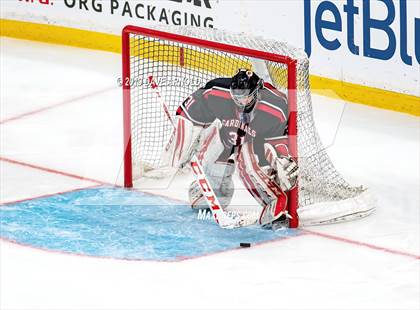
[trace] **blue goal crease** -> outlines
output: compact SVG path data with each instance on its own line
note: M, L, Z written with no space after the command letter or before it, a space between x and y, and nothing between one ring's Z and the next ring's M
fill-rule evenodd
M99 257L110 257L118 259L172 261L206 255L237 248L241 242L259 243L299 234L298 230L288 230L273 232L254 226L230 230L222 229L212 220L199 220L195 211L185 204L172 199L136 191L113 187L95 187L7 205L0 208L0 237L22 244L48 250Z

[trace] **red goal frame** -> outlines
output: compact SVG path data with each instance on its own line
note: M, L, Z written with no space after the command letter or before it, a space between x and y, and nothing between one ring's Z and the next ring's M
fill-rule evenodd
M216 50L249 57L280 63L287 65L288 79L288 103L289 109L288 128L289 150L291 156L296 160L298 159L297 140L297 60L287 56L222 43L191 37L140 27L128 25L122 31L122 64L123 98L124 165L124 186L130 188L133 186L131 128L131 100L130 83L125 83L125 81L131 81L130 62L130 34L140 35L170 41L192 45L203 48ZM294 228L298 226L298 216L297 212L298 204L298 185L288 193L288 211L292 218L290 221L290 227ZM181 50L180 57L183 55ZM182 58L180 63L183 63Z

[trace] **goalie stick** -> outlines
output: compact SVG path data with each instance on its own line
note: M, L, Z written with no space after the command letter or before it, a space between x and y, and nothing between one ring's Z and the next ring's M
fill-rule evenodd
M200 187L215 220L221 228L229 229L252 225L256 223L256 221L238 216L233 218L227 215L222 208L216 195L215 194L213 189L205 174L201 164L198 160L197 156L193 154L190 161L190 165L197 183ZM175 130L174 130L170 139L173 139L175 134L176 126L175 122L170 114L168 107L160 93L158 86L153 76L149 76L148 81L150 86L154 91L163 109L165 114L171 123Z

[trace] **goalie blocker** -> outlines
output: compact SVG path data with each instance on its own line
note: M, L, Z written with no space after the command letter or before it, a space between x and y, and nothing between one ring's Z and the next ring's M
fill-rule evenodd
M264 83L255 73L247 69L241 69L231 78L220 78L209 81L206 86L196 91L180 105L177 111L175 138L170 140L162 160L173 167L184 168L195 154L201 162L205 173L223 208L229 206L234 192L233 173L237 168L242 183L263 208L257 223L264 227L272 227L272 225L288 226L287 201L287 193L296 184L298 169L296 162L288 155L286 127L287 104L285 96L268 83ZM189 189L189 196L192 209L208 208L199 184L193 181Z

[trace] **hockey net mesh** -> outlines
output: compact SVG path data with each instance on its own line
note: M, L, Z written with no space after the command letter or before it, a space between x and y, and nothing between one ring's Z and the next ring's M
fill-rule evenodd
M280 91L287 94L288 71L286 64L267 61L260 61L239 55L195 46L188 43L182 43L130 33L131 110L132 146L133 166L143 165L143 169L155 169L161 167L160 156L162 149L172 131L172 125L162 111L161 107L148 83L148 77L152 75L159 85L162 97L169 106L170 111L173 115L177 108L189 95L212 79L223 76L232 76L240 67L252 67L261 77L261 73L254 67L256 63L262 64L272 83ZM367 204L356 199L364 194L365 188L351 186L334 167L318 135L313 117L309 79L309 62L305 52L282 42L229 33L211 29L194 29L177 27L163 30L185 36L223 43L288 56L297 60L297 92L298 158L300 170L299 181L299 209L314 205L329 205L333 202L344 201L347 205L354 197L357 204Z

